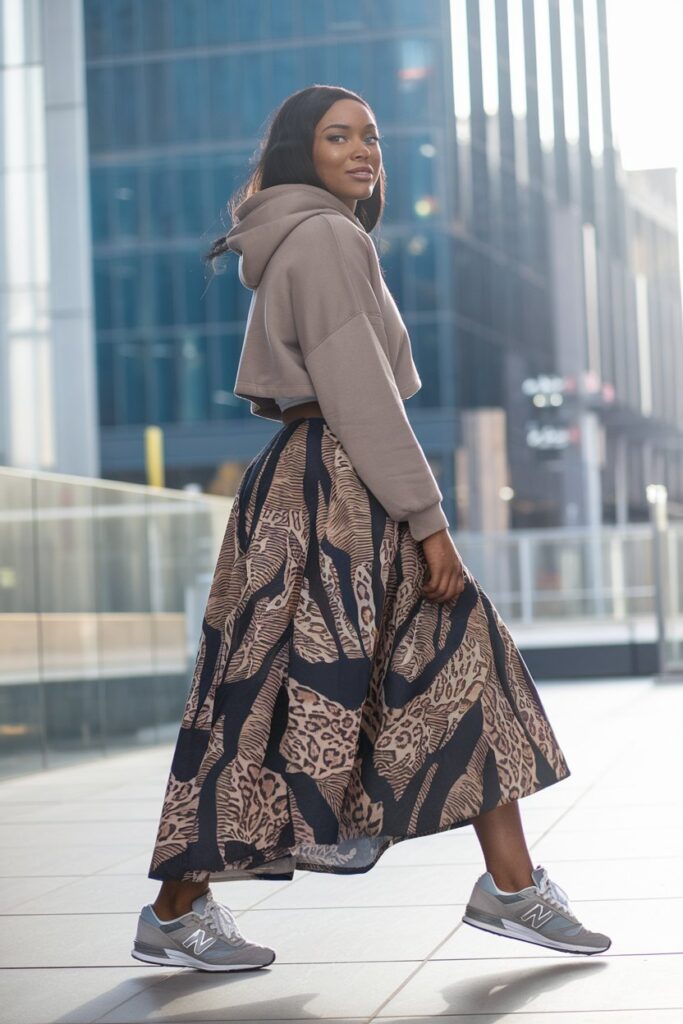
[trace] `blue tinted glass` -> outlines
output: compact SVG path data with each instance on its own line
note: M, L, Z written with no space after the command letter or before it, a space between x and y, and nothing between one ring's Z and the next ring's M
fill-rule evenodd
M431 113L430 102L431 85L435 71L435 61L432 43L424 39L408 38L396 40L392 46L395 47L396 75L395 87L397 91L396 103L398 116L404 119L412 118L417 119L429 118Z
M177 321L175 306L176 289L174 279L174 258L172 253L158 252L149 256L150 289L152 322L156 325L171 325Z
M110 5L109 0L89 0L84 6L84 23L86 58L88 60L98 57L108 52L110 44L107 16Z
M169 109L168 63L155 61L143 66L145 125L146 140L150 143L160 143L173 141L172 127Z
M178 341L179 377L179 420L184 423L209 419L209 388L207 358L207 343L206 338L189 331L184 331Z
M239 116L236 112L237 104L236 97L240 95L239 82L239 63L233 54L208 58L208 93L209 133L211 138L217 140L226 140L236 137L240 134Z
M112 259L111 264L114 277L117 300L116 305L116 326L125 327L135 327L140 323L139 308L139 299L141 288L141 259L133 254Z
M402 241L396 236L384 240L379 256L386 286L392 294L399 308L403 308L402 264L401 249Z
M286 3L281 0L267 0L259 5L263 12L263 22L262 29L264 38L278 41L287 39L299 34L298 13L298 4L290 0Z
M390 41L374 47L373 60L369 79L371 103L380 128L383 121L391 122L395 121L397 116L399 83L397 75L395 46Z
M144 424L147 418L146 399L145 348L141 342L133 340L118 343L114 350L116 360L120 364L119 371L121 386L121 392L119 396L119 406L120 422L128 424Z
M135 52L138 47L138 21L135 0L108 0L110 22L109 27L110 41L110 52L120 54Z
M208 288L205 299L208 303L211 321L218 323L225 323L238 320L241 314L242 303L241 292L245 292L248 300L252 293L241 284L238 275L238 258L235 253L229 252L221 257L220 265L224 270L214 276L210 272L207 282Z
M109 207L110 190L109 179L109 168L92 168L90 174L91 226L93 240L97 242L104 241L109 237L111 230Z
M94 263L95 318L97 329L109 329L112 325L112 303L109 259L95 258Z
M211 382L211 418L220 420L234 418L242 414L245 402L233 394L243 339L243 332L229 331L209 339L212 355L212 365L215 375Z
M302 74L302 68L297 58L299 51L294 51L290 49L274 50L271 56L272 66L272 86L275 97L284 98L299 87L303 87Z
M337 57L338 61L337 80L343 83L344 87L363 92L367 79L365 71L364 60L365 47L355 42L338 46Z
M366 25L365 6L364 0L328 0L329 20L328 30L340 32L351 32L358 31Z
M197 0L172 0L172 40L173 46L178 48L193 47L204 41L202 28L203 21Z
M150 412L151 420L158 423L166 423L176 421L178 413L177 389L176 350L174 339L170 338L161 338L153 342L150 346L151 396L152 400Z
M264 3L255 3L251 0L231 0L230 6L231 28L231 40L236 41L252 41L264 38L262 22Z
M172 166L153 165L146 168L148 187L147 193L150 223L149 227L151 238L172 237L176 232L176 216L177 202L175 192L175 174Z
M260 132L270 112L268 105L269 98L267 89L270 76L271 55L266 52L239 55L232 58L237 62L240 83L248 83L248 88L240 88L232 100L231 107L238 126L238 131L244 135L253 136Z
M233 26L233 6L224 0L205 0L207 37L208 45L214 45L234 41L235 37Z
M113 110L113 122L110 129L113 144L112 148L129 148L135 146L139 141L141 136L140 127L140 110L138 99L141 91L140 82L139 68L126 65L112 68Z
M306 82L310 83L319 82L323 82L333 80L333 75L328 75L326 59L326 52L323 48L314 44L303 48L304 62L303 74Z
M178 254L184 303L184 322L190 324L202 324L208 319L208 304L206 296L202 297L207 285L210 274L210 268L205 268L199 252L194 250Z
M115 167L110 172L112 195L112 204L113 222L112 237L123 239L139 238L141 234L140 215L140 171L138 167Z
M419 373L423 386L416 397L417 403L422 407L432 407L440 405L440 386L438 328L437 324L421 322L409 326L409 333L414 351L415 361L419 368Z
M111 426L115 424L114 377L113 344L108 341L98 342L96 348L98 389L99 421L102 426Z
M171 11L169 3L165 0L154 2L147 0L138 0L138 8L142 41L142 46L145 50L154 51L168 49L171 45L170 15Z
M177 203L177 230L185 234L194 235L204 231L207 226L207 216L204 211L206 196L209 187L208 180L208 168L205 162L201 157L197 156L178 163L176 173Z
M326 13L325 4L320 2L320 0L300 0L302 24L302 34L310 36L322 35L326 30Z
M88 69L87 75L88 144L91 151L101 151L111 144L111 91L110 87L111 79L111 71L107 68L100 69Z
M407 250L407 267L409 276L412 277L412 307L417 311L434 311L439 307L435 244L433 235L424 233L418 228L408 241Z
M177 59L171 64L170 71L173 83L172 117L171 129L175 141L187 141L199 139L203 134L204 104L201 98L206 93L200 78L200 68L198 59Z
M445 15L443 0L406 0L390 0L396 25L402 27L430 27L443 28ZM465 2L465 0L456 0L456 2Z

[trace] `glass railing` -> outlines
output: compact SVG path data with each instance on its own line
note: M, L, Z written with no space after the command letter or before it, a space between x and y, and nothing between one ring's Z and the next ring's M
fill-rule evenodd
M197 493L37 472L0 469L0 776L19 775L127 748L175 740L196 660L206 599L233 499ZM607 635L637 637L639 623L651 631L657 611L653 530L649 523L620 527L524 530L492 535L455 531L454 540L468 568L477 577L501 615L529 643L566 632L569 644L600 643ZM665 542L671 570L667 576L666 625L669 639L682 636L680 583L683 579L683 525L670 523Z
M205 601L233 499L204 494L45 473L0 469L0 775L9 776L56 766L122 748L162 741L176 735L194 664Z

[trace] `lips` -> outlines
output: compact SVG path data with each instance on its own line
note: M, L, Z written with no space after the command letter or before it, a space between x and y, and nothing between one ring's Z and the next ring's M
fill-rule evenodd
M347 172L347 173L360 179L361 180L365 180L370 179L373 175L372 170L364 168L362 169L360 168L355 170Z

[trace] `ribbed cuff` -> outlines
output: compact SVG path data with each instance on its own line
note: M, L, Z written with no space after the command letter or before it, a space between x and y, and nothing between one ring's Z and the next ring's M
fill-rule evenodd
M408 517L409 529L415 540L422 540L432 534L448 527L449 523L441 504L441 500L428 508L412 514Z

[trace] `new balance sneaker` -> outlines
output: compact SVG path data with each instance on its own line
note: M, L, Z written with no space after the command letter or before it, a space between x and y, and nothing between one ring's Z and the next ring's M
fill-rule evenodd
M551 881L545 868L538 866L531 872L535 884L516 892L505 892L497 887L491 874L487 871L476 881L462 921L475 927L497 934L572 953L593 954L603 952L609 948L611 941L606 935L590 931L584 928L570 908L567 895L557 884Z
M209 971L230 971L254 969L270 965L275 959L274 950L246 939L241 933L232 912L225 906L216 902L210 890L195 898L188 913L168 921L159 920L151 904L145 905L141 911L131 955L140 961L164 966L192 967Z

